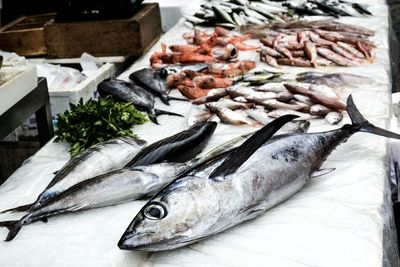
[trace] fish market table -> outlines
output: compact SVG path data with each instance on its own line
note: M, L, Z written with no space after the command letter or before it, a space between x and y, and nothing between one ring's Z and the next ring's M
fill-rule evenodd
M361 133L357 133L333 152L324 164L322 168L335 168L334 172L310 180L309 184L291 198L257 218L187 247L167 252L121 251L116 244L126 228L146 201L135 201L119 205L50 218L48 223L38 222L25 226L12 242L0 242L0 265L5 266L197 266L391 266L398 266L397 247L393 225L388 174L388 143L385 138ZM340 94L345 97L351 94L360 111L373 124L386 128L389 124L391 96L390 65L388 46L388 22L387 5L377 3L374 9L379 10L378 16L370 18L343 18L343 22L369 26L378 32L373 40L378 45L375 63L367 66L352 68L329 67L318 70L329 73L345 72L373 77L376 83L354 88L344 88ZM0 210L32 202L54 177L53 173L61 168L69 159L67 144L50 142L21 166L0 188ZM188 115L184 118L159 116L159 125L148 123L134 128L140 137L151 143L188 128L187 121L193 109L192 104L175 101L169 107L156 100L157 108ZM164 35L151 51L138 60L131 68L118 78L127 80L130 72L147 66L152 52L160 50L160 43L175 44L188 29L179 23ZM212 148L234 137L255 130L248 126L235 126L219 124L206 149ZM340 124L333 127L320 120L312 121L310 132L317 132L335 129L351 121L346 116ZM305 68L282 67L283 71L295 73L313 70ZM18 214L0 214L0 221L18 219ZM0 235L6 236L7 231L0 228ZM256 60L255 55L245 54L251 60ZM175 89L171 95L179 96Z

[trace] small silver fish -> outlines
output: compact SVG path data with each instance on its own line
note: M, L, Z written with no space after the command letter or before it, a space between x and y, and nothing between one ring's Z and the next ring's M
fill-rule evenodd
M310 107L310 114L312 115L321 116L321 117L325 116L330 112L333 110L329 108L319 104L316 104Z
M334 112L329 112L325 117L325 121L326 121L330 124L334 125L339 123L343 118L343 114L340 112L336 112L332 111Z
M268 112L268 116L272 117L273 118L278 118L285 115L295 115L300 117L297 119L306 120L310 120L318 118L318 116L311 115L307 113L300 112L295 110L285 109L278 109Z
M342 66L348 66L346 67L353 66L358 66L359 64L353 61L348 60L348 59L343 57L329 49L320 47L318 47L317 50L318 54L336 63L337 65Z

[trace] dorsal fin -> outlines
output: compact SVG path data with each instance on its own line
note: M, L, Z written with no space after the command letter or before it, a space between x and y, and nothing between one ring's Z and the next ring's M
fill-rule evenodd
M233 151L230 154L219 167L216 168L211 174L209 178L211 179L220 176L225 176L234 173L251 155L269 139L284 125L288 122L298 117L299 116L293 115L286 115L276 119L255 133L246 141L243 144Z

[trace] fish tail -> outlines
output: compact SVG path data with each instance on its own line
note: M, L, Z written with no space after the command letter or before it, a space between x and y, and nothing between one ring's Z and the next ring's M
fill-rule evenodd
M170 105L169 102L169 96L167 95L160 95L160 99L164 104L169 105Z
M10 213L19 212L24 212L28 211L33 207L34 203L32 203L30 204L24 205L9 209L2 211L0 213L5 213L12 212Z
M163 110L155 109L154 112L156 117L157 117L161 115L167 115L174 116L183 117L183 115L176 113Z
M358 131L370 133L381 136L390 138L399 139L400 139L400 135L373 125L369 121L365 119L359 111L354 103L351 94L348 98L347 103L347 111L351 119L353 127Z
M154 123L159 125L157 118L157 116L154 112L154 110L153 110L149 112L148 115L150 120Z
M5 241L9 241L13 240L20 230L23 224L23 220L22 219L18 221L17 220L13 221L6 221L0 222L0 227L6 227L9 231L9 232L5 240Z
M168 96L168 100L183 101L187 102L190 100L187 99L175 97Z

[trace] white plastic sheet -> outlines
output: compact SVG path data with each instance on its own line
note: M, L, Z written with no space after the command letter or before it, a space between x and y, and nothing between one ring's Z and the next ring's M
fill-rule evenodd
M245 223L218 235L188 247L168 252L156 253L121 251L116 245L124 230L146 201L137 201L120 205L51 218L47 224L39 222L23 227L16 239L8 243L0 242L0 265L5 266L375 266L398 266L397 247L394 230L391 224L392 214L388 178L387 139L363 133L357 133L332 153L324 164L326 168L336 167L336 172L311 180L306 187L293 197L255 220ZM377 17L366 19L347 18L342 21L366 26L378 31L374 39L378 45L376 64L357 68L322 68L318 71L333 72L349 72L374 78L378 83L362 87L342 89L342 96L352 94L359 109L372 123L382 127L387 127L390 115L390 78L387 23L387 6L377 4L373 10L385 10ZM50 143L22 166L0 189L0 210L33 201L52 178L52 173L59 168L68 160L67 145ZM160 116L160 126L149 123L136 127L135 131L150 143L187 128L187 118ZM148 66L148 60L152 51L159 50L161 41L168 44L182 42L181 34L189 30L179 24L164 35L155 47L119 78L126 79L133 70ZM254 129L244 126L233 126L220 124L209 144L210 148L240 134ZM191 112L193 108L189 103L173 102L171 106L166 106L157 100L156 107L184 114ZM311 131L322 131L335 128L320 120L312 122ZM295 73L309 69L283 67L284 71ZM1 215L0 220L14 219L18 216ZM346 117L339 127L350 120ZM0 229L0 234L6 235L6 230ZM176 97L180 93L172 92Z

